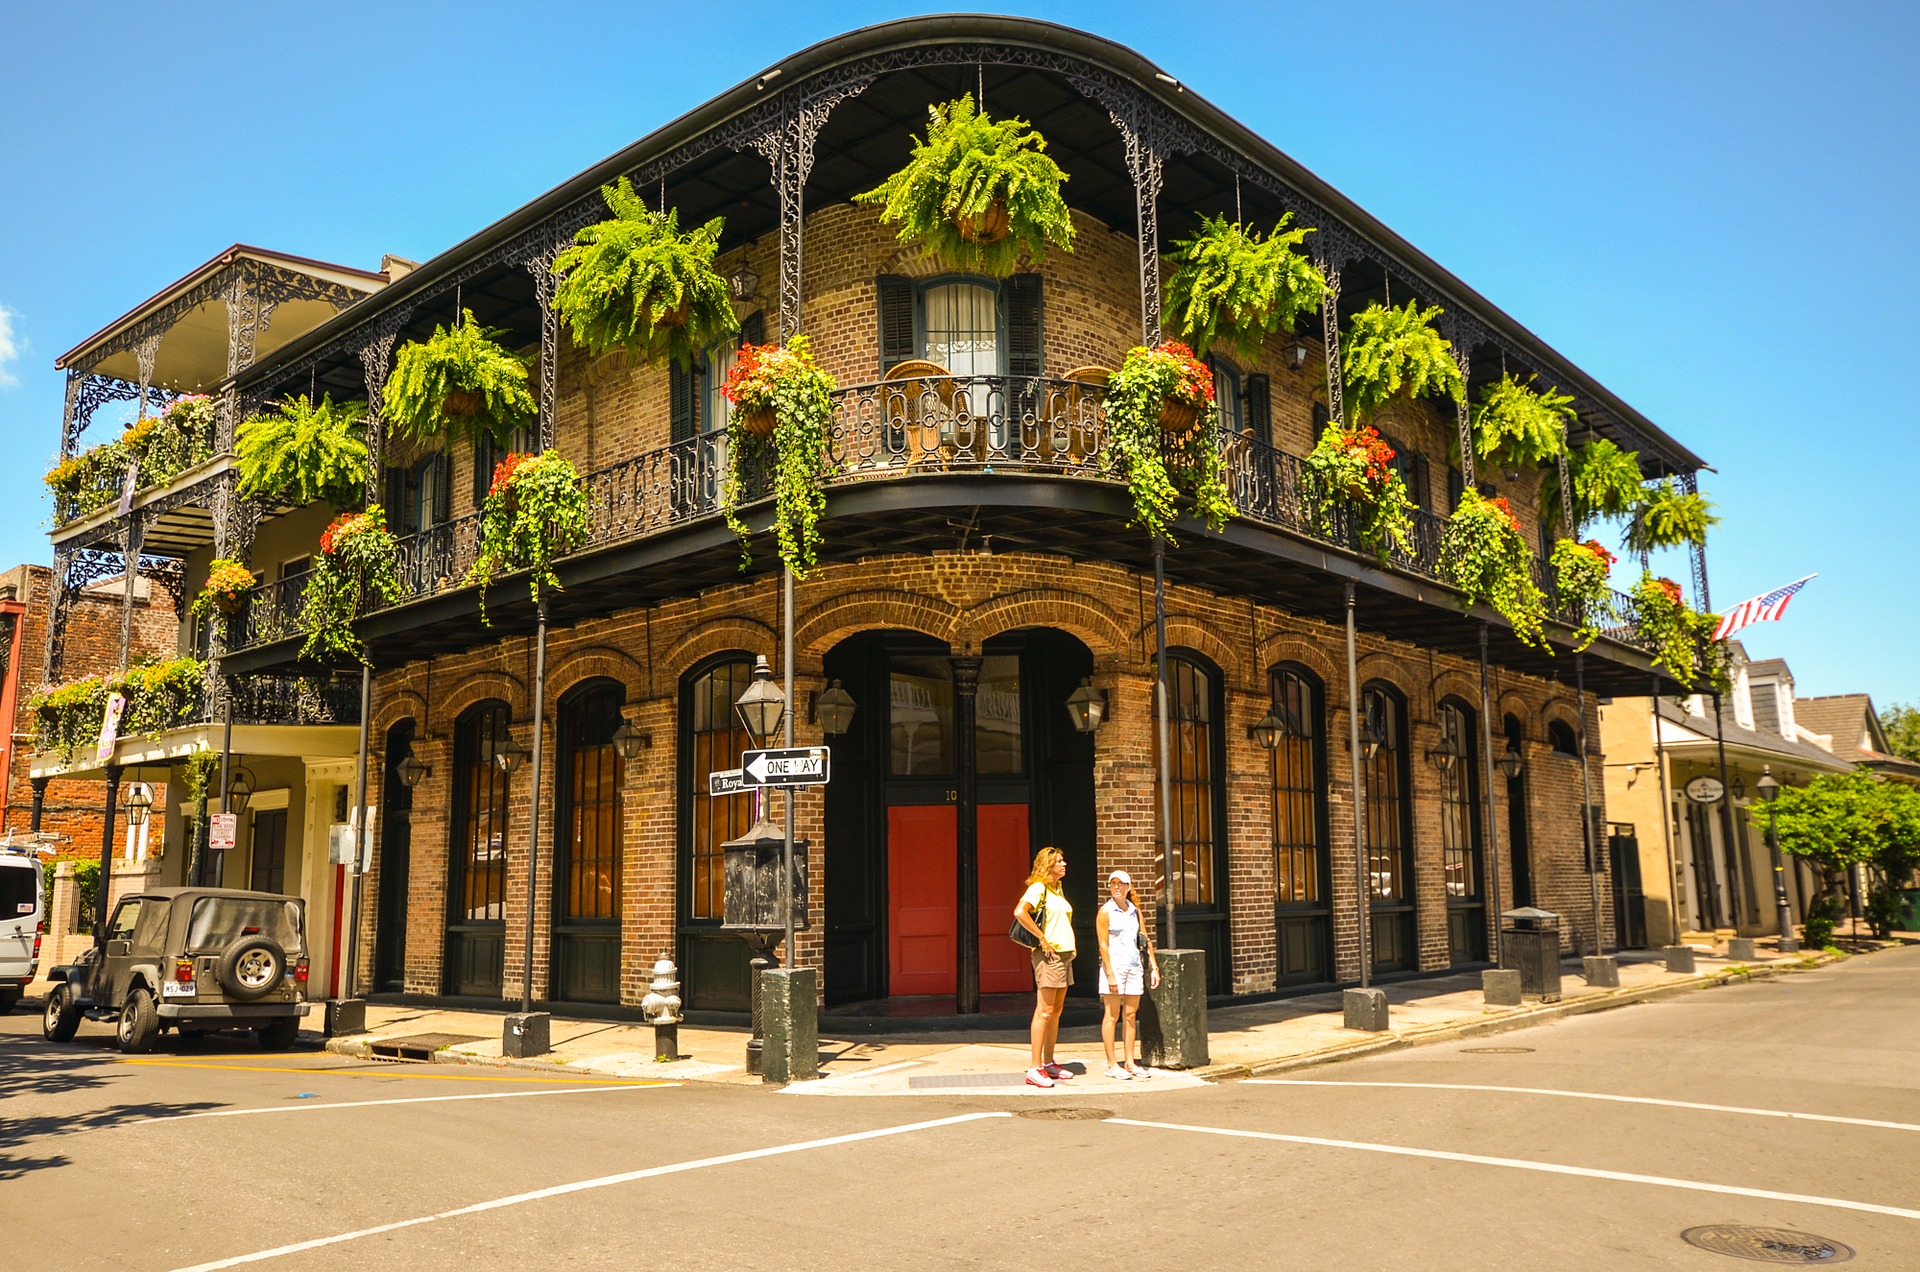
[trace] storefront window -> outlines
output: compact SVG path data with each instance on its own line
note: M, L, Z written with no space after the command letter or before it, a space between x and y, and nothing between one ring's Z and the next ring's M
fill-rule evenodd
M742 793L715 798L708 793L709 773L738 767L741 753L753 745L733 706L751 681L752 664L744 658L720 664L694 680L691 695L691 838L689 867L690 919L724 919L724 842L745 833L752 821L752 796Z
M895 656L890 663L890 772L897 777L946 775L953 772L953 691L949 659L937 656Z
M1271 709L1288 727L1273 755L1273 804L1277 900L1283 903L1321 902L1324 852L1316 753L1321 741L1320 704L1316 686L1296 670L1275 667L1270 674Z

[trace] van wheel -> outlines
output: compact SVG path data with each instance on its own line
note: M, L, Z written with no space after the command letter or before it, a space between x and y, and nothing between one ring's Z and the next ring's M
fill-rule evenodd
M159 1033L159 1020L152 995L144 989L134 989L129 994L119 1016L117 1038L120 1051L130 1054L152 1051Z
M257 1028L256 1033L260 1047L265 1050L281 1051L293 1046L297 1038L300 1022L298 1017L289 1016L276 1018L269 1023Z
M70 1041L76 1034L81 1015L80 1009L74 1004L71 987L66 984L56 984L50 988L45 1001L43 1021L43 1034L48 1041L63 1043Z
M8 1014L21 1001L22 991L17 987L10 990L0 990L0 1015Z

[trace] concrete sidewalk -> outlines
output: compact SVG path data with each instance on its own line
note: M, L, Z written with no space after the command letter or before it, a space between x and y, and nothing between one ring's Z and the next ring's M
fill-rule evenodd
M1157 1070L1152 1081L1108 1080L1097 1025L1063 1029L1057 1058L1081 1075L1046 1091L1023 1084L1028 1055L1025 1030L908 1033L834 1040L831 1019L822 1020L821 1082L792 1085L788 1093L825 1096L1125 1094L1277 1072L1415 1045L1506 1030L1757 976L1794 972L1832 960L1830 955L1811 953L1782 957L1763 947L1760 958L1744 964L1699 952L1695 974L1669 973L1657 953L1622 954L1619 988L1593 988L1584 983L1577 958L1563 961L1563 999L1549 1005L1531 999L1518 1008L1485 1006L1478 971L1386 985L1391 1027L1384 1035L1345 1029L1339 990L1210 1012L1210 1066L1183 1073ZM551 1055L532 1061L501 1057L501 1014L376 1005L367 1008L368 1034L329 1040L331 1051L362 1055L401 1039L420 1039L417 1052L440 1062L494 1065L617 1077L760 1084L744 1068L745 1029L681 1027L679 1060L662 1064L653 1060L653 1030L647 1026L554 1018ZM1901 942L1862 943L1865 953Z

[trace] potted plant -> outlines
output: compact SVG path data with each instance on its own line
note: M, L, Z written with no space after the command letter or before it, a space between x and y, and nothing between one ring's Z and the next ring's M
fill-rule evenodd
M855 201L882 204L882 224L899 224L898 240L919 243L927 255L938 258L948 269L1003 277L1013 272L1023 248L1034 261L1042 258L1049 243L1070 253L1075 230L1060 188L1067 175L1046 153L1046 141L1021 118L994 120L976 108L971 93L956 100L930 106L927 139L916 138L908 163L877 188L855 196Z
M1397 454L1370 425L1346 430L1329 423L1304 462L1301 476L1303 497L1318 533L1336 540L1340 535L1339 508L1350 508L1358 541L1384 562L1395 548L1403 552L1411 551L1413 501L1394 460Z
M120 723L120 736L154 736L187 722L198 715L203 702L205 665L199 660L189 656L134 665L108 686L109 691L122 693L128 699Z
M1664 667L1674 680L1690 690L1707 681L1718 682L1724 674L1722 663L1725 654L1711 639L1720 617L1695 611L1685 603L1680 585L1672 579L1654 576L1647 571L1630 592L1639 633L1653 648L1655 665Z
M1235 514L1224 480L1218 411L1214 410L1212 372L1179 342L1165 342L1152 348L1135 347L1108 381L1105 400L1107 435L1104 459L1107 469L1127 481L1134 508L1133 522L1176 544L1168 529L1178 512L1180 494L1175 478L1185 484L1193 515L1216 532Z
M1663 548L1687 546L1704 547L1709 528L1720 520L1712 511L1713 505L1697 492L1684 492L1671 477L1644 486L1632 512L1626 535L1626 546L1632 551L1643 553Z
M677 211L655 212L649 209L624 176L600 190L613 217L578 231L573 244L560 253L551 268L561 278L554 295L555 308L571 328L575 342L597 356L619 346L648 359L664 354L687 368L698 353L739 329L724 278L713 267L725 218L715 218L684 234L678 229Z
M71 757L78 747L93 742L99 734L109 691L105 677L91 674L54 685L43 685L28 698L26 710L36 723L36 749L43 752L63 750Z
M230 616L238 613L257 585L255 577L247 566L235 560L216 558L211 563L207 580L201 591L191 603L190 614L196 617L209 617L216 612Z
M55 524L62 524L85 516L113 502L124 488L129 457L117 439L87 449L56 463L44 476L44 483L55 497Z
M1340 353L1346 405L1355 423L1369 416L1403 393L1410 398L1432 395L1462 400L1466 388L1449 344L1431 324L1444 312L1438 305L1422 311L1414 300L1398 309L1376 302L1353 316Z
M584 543L591 531L592 498L575 465L551 448L540 454L510 454L496 465L491 486L482 506L477 556L464 581L478 584L481 615L487 625L486 592L498 572L526 567L531 598L538 603L545 588L561 589L553 562Z
M1610 520L1629 516L1644 491L1637 453L1623 450L1607 438L1595 438L1570 453L1568 467L1574 495L1571 524L1576 533L1589 521L1597 517ZM1541 485L1542 506L1549 521L1559 522L1563 517L1558 466L1550 467Z
M1589 647L1601 632L1597 621L1606 611L1605 604L1610 586L1610 571L1617 558L1596 540L1579 541L1564 537L1557 541L1549 559L1553 572L1555 590L1563 612L1576 616L1575 651L1582 651Z
M1517 518L1504 498L1487 498L1468 488L1441 537L1440 564L1444 575L1465 594L1468 606L1484 600L1505 618L1521 642L1549 650L1543 634L1547 599L1532 577L1532 556Z
M437 325L430 339L401 346L386 387L382 415L396 434L419 442L443 436L473 442L484 437L503 446L516 430L531 426L537 418L538 405L529 387L528 361L498 343L505 329L481 328L470 310L463 310L461 320L450 329Z
M236 432L236 463L241 494L300 505L322 500L337 510L358 504L366 492L368 451L363 435L366 405L356 401L335 405L326 394L316 406L305 394L277 403L273 412L244 422Z
M1199 232L1175 244L1170 258L1178 264L1165 289L1168 320L1201 355L1216 343L1223 343L1250 357L1257 354L1266 336L1279 328L1292 333L1297 315L1318 308L1326 292L1326 278L1297 248L1310 228L1288 229L1292 213L1287 213L1266 237L1222 216L1203 219Z
M334 519L320 537L319 550L303 594L299 625L305 636L299 656L317 660L344 655L364 660L363 648L352 625L374 599L389 606L402 600L403 589L398 570L398 541L389 529L382 507L375 503L362 512L344 512Z
M1557 458L1566 451L1565 428L1577 417L1571 409L1572 398L1552 388L1536 390L1531 379L1525 384L1504 373L1500 379L1485 386L1471 414L1472 433L1478 460L1515 476L1522 470L1536 468Z
M821 484L822 468L834 406L832 396L837 384L813 359L807 336L798 334L784 348L775 344L742 346L722 392L731 404L728 455L721 486L721 507L728 526L742 545L742 569L748 562L749 529L738 515L743 463L772 464L775 501L775 530L780 558L800 578L816 565L819 542L818 521L824 510L825 496Z

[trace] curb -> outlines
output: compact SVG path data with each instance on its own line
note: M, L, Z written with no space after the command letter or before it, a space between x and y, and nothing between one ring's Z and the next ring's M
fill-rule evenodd
M562 1060L479 1056L447 1050L434 1052L425 1063L521 1070L547 1074L568 1074L589 1082L596 1078L619 1082L638 1082L705 1083L717 1085L761 1085L757 1081L751 1084L716 1078L710 1075L689 1076L673 1074L642 1076L609 1074L596 1069L575 1067ZM362 1034L323 1040L323 1049L327 1052L360 1059L387 1059L372 1056L372 1041ZM417 1064L423 1061L393 1060L397 1064Z
M1668 983L1608 991L1481 1020L1451 1022L1410 1030L1404 1034L1340 1044L1310 1053L1247 1063L1211 1065L1187 1071L1207 1081L1219 1083L1304 1069L1431 1044L1502 1033L1580 1015L1634 1005L1693 991L1805 971L1841 961L1823 952L1803 959L1777 959L1736 970L1724 969Z

